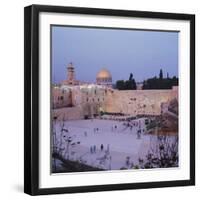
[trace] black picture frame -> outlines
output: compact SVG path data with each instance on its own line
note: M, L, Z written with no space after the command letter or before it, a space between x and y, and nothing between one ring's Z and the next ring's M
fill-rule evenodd
M132 189L153 188L195 185L195 15L187 14L164 13L158 12L151 12L119 10L73 7L50 6L44 5L32 5L24 8L24 14L24 89L25 93L24 94L24 192L31 195L38 195L55 194L66 193L89 192L101 191L118 190ZM74 187L50 188L39 188L39 84L39 14L40 12L61 13L68 13L85 14L107 16L118 16L131 17L150 18L159 19L182 20L188 20L190 24L190 179L188 180L167 181L157 182L134 183L120 184L98 185Z

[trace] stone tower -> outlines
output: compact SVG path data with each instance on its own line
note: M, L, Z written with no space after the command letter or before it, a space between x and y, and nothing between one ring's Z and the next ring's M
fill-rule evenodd
M75 78L75 73L73 63L72 62L68 64L67 69L67 78L68 84L74 84Z

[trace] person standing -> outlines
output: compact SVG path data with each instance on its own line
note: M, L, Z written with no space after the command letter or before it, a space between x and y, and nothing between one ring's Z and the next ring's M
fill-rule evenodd
M85 130L84 134L86 138L87 136L87 132Z
M107 151L109 154L109 150L110 148L108 143L107 147Z
M128 167L130 164L130 157L128 155L126 158L126 166Z
M102 143L100 147L101 151L103 151L103 145Z
M91 145L90 147L90 153L92 154L93 153L93 149Z

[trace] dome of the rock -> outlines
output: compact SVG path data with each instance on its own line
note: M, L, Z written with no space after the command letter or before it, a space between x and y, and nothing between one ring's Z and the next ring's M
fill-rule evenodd
M98 84L107 85L111 85L112 83L112 77L110 72L106 69L101 69L103 70L100 70L97 74L96 80Z

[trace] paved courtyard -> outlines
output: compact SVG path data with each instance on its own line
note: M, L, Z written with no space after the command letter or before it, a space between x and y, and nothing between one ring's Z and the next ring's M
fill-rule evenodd
M91 166L98 167L105 169L119 169L123 167L130 168L132 164L137 164L139 158L144 158L147 153L149 149L153 144L156 137L145 134L146 130L145 123L144 124L145 118L139 119L130 122L135 125L132 128L123 124L128 122L121 122L113 120L102 120L98 119L88 120L80 120L66 121L64 124L64 131L61 135L61 131L62 123L57 123L56 125L57 139L62 140L61 138L66 138L70 137L72 141L71 143L75 143L80 142L80 144L70 145L68 148L68 152L63 154L66 158L67 155L70 160L77 160ZM65 141L62 145L62 149L67 149ZM138 131L142 130L139 138L138 136ZM129 160L127 163L127 156Z

